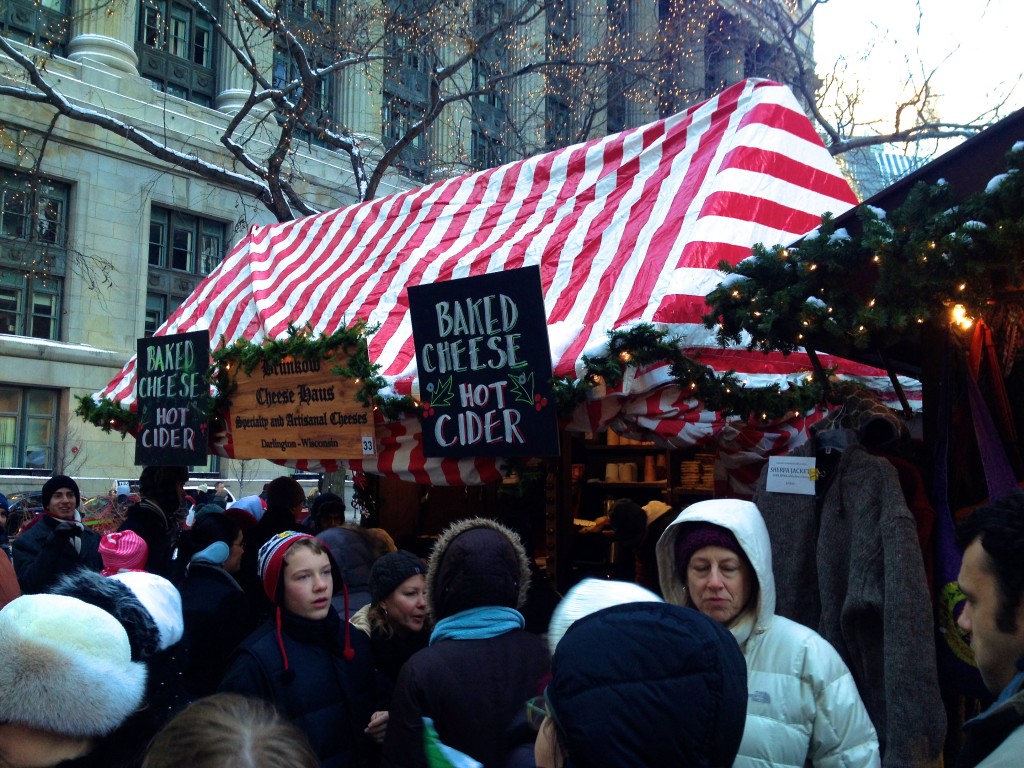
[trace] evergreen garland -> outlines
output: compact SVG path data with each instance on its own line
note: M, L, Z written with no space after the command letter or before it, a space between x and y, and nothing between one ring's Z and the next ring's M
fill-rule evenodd
M360 524L364 527L376 527L379 523L379 506L378 501L379 481L364 472L353 472L353 486L352 503L353 509L359 514Z
M650 324L639 324L627 330L609 331L609 354L602 356L584 356L585 373L582 379L558 378L553 381L555 399L560 415L566 416L579 404L586 400L588 391L602 384L615 386L621 383L626 367L667 362L676 385L681 389L690 391L694 399L699 400L705 408L727 415L739 415L750 421L761 422L804 413L822 403L824 394L823 384L812 378L783 389L777 383L766 387L745 387L732 370L718 375L713 368L683 353L680 340Z
M127 433L135 431L139 425L136 414L110 398L103 398L96 402L91 395L79 396L75 414L84 420L100 428L104 433L109 433L115 430L121 434L122 440Z
M946 183L915 185L901 206L889 212L863 205L856 212L863 229L856 238L837 226L831 216L825 215L819 228L792 247L756 245L752 256L735 265L719 264L728 277L706 297L711 310L703 319L707 329L717 327L717 340L722 344L746 342L748 349L788 353L799 348L820 346L835 350L882 349L917 334L919 325L949 321L952 306L963 305L967 317L978 317L1000 291L1020 285L1024 246L1024 144L1019 143L1007 154L1007 172L991 180L986 188L957 205L953 192Z
M766 387L745 387L732 371L721 374L682 352L679 339L650 324L639 324L629 329L609 331L609 354L598 356L584 356L585 373L582 379L554 378L552 384L558 415L566 419L587 397L589 391L602 384L616 386L622 381L626 368L667 362L676 385L687 390L708 409L761 422L807 412L823 402L823 387L819 382L809 379L783 389L776 384ZM287 336L260 344L241 338L212 352L211 380L216 387L210 410L211 435L224 430L218 423L229 408L233 386L232 365L238 365L249 374L263 363L276 364L288 357L295 359L324 359L339 348L351 353L347 367L340 364L331 369L334 374L360 379L361 385L357 398L365 405L377 408L386 419L394 420L419 412L413 397L380 394L387 382L379 375L379 365L370 362L364 339L371 331L361 322L326 336L314 337L310 328L289 327ZM138 427L136 414L107 397L96 403L90 396L83 396L75 413L107 432L117 429L123 436Z
M360 320L349 327L340 328L331 334L316 336L311 326L297 327L289 324L285 337L277 339L264 339L258 344L242 337L227 345L223 344L211 353L212 360L211 379L216 387L214 412L221 413L229 408L234 385L230 367L236 364L249 375L258 367L265 364L275 366L287 358L298 360L326 360L339 350L344 352L345 363L340 362L331 368L331 373L355 380L361 384L355 396L365 407L375 407L379 391L387 385L379 373L380 365L370 362L365 339L376 330Z

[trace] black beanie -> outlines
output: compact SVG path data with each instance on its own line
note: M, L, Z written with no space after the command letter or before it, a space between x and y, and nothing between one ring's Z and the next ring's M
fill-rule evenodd
M426 575L426 567L421 559L413 553L403 550L385 554L373 563L369 578L369 587L372 604L378 604L387 597L406 580L417 574Z
M48 509L52 495L58 490L62 488L68 488L72 490L75 496L76 502L76 507L80 505L81 501L80 492L76 482L70 477L63 475L58 475L50 478L43 486L41 492L41 499L44 509Z

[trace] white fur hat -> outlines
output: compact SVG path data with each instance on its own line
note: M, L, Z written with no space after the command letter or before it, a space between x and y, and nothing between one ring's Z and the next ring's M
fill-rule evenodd
M550 620L547 637L550 654L554 654L557 645L571 624L577 620L602 609L621 604L639 602L664 602L658 595L634 583L620 581L586 578L570 589L556 607Z
M184 628L182 603L180 593L173 583L161 576L143 571L131 571L114 575L110 578L120 581L130 588L135 596L151 616L159 632L159 650L165 650L182 639Z
M108 612L72 597L49 594L33 594L19 597L0 610L0 645L5 657L0 666L0 722L12 722L77 738L101 736L115 729L142 704L145 689L146 669L144 663L132 662L130 643L124 627Z

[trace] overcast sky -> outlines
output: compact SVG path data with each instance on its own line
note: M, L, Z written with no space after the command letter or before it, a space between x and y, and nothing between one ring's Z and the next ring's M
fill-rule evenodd
M1024 106L1024 83L1014 85L1024 70L1024 4L1019 0L832 0L816 11L814 33L819 72L829 71L841 56L848 62L848 76L858 78L870 99L865 108L883 115L891 114L910 61L919 75L922 62L927 69L939 67L933 82L941 96L938 110L943 121L966 121L978 117L1012 89L1013 94L1004 115ZM920 6L920 35L916 28Z

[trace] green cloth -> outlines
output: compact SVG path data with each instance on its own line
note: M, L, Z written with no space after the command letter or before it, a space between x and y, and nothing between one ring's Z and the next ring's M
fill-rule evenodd
M424 746L428 764L432 768L483 768L483 764L459 751L445 745L441 742L430 718L423 717Z

